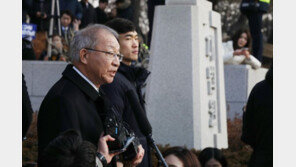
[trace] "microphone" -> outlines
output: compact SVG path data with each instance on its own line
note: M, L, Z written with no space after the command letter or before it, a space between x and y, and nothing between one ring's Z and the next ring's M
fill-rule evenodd
M148 136L152 134L152 128L143 109L142 106L141 106L137 96L136 95L133 91L134 90L128 90L126 94L130 103L131 106L136 118L136 120L142 133L146 136Z
M160 164L162 163L164 167L168 167L168 166L163 157L160 151L156 145L154 140L152 137L152 128L150 123L139 101L137 96L135 95L137 94L132 91L134 90L128 90L126 93L126 94L131 106L136 118L136 120L142 133L146 136L147 140L150 145L155 151L157 157L159 161L158 163Z

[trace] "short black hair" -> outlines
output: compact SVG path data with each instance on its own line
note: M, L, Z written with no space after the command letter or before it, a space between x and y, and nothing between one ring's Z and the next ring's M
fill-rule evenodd
M99 0L99 3L108 3L108 0Z
M204 149L200 152L200 153L198 157L199 160L201 164L201 166L205 166L205 165L209 160L213 158L217 161L223 166L221 167L227 167L228 165L227 166L227 161L226 159L220 150L216 148L208 147Z
M63 133L50 142L48 146L45 149L41 157L38 167L90 167L94 167L96 164L96 147L91 143L87 141L83 141L81 136L79 132L75 130L67 130L67 131Z
M127 33L128 32L132 31L136 31L136 28L134 24L129 20L121 18L117 18L113 19L105 23L105 25L115 30L119 34Z
M69 16L70 16L71 20L71 24L73 22L74 18L74 16L70 10L62 10L60 15L61 17L65 14Z

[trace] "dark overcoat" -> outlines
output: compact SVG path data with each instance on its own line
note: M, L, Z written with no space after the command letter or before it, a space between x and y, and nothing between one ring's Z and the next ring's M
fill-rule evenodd
M267 72L266 79L256 84L252 90L248 99L246 110L243 115L242 141L249 145L253 148L253 153L249 163L249 167L259 167L266 166L271 167L273 162L273 76L272 69Z
M38 151L39 157L44 149L49 143L53 139L66 130L71 129L75 129L81 132L82 138L92 143L97 146L100 135L103 131L103 123L100 114L106 112L109 106L107 101L105 101L104 94L101 90L98 92L74 70L72 65L68 65L62 74L62 78L51 88L45 97L41 105L38 116L38 121L37 125L38 131Z

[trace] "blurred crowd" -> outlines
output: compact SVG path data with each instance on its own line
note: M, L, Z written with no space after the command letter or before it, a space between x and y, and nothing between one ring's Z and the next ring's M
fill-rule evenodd
M103 24L115 18L122 18L127 19L133 22L139 35L140 43L140 48L139 61L146 61L148 54L148 48L146 44L148 39L149 23L147 15L147 3L143 3L142 1L132 0L100 0L97 7L92 6L93 1L83 0L80 1L76 0L22 0L22 23L36 26L36 34L33 39L29 39L23 36L23 53L22 60L36 60L70 61L68 54L70 44L74 36L75 32L82 29L91 24ZM59 35L59 21L61 26L61 32ZM50 28L52 25L52 34ZM146 62L143 66L147 66ZM48 52L50 47L50 54Z

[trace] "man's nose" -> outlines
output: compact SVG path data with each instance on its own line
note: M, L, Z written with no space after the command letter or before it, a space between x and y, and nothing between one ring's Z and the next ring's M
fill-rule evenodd
M117 57L112 61L112 65L117 66L115 67L119 67L120 63L119 57Z
M132 47L135 48L139 46L139 42L135 39L133 39Z

